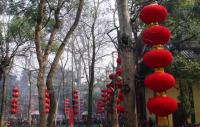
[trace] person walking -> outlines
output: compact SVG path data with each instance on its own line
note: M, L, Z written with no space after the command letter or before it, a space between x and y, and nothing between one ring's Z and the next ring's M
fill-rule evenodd
M125 127L126 120L124 112L120 112L122 113L119 113L119 118L118 116L119 123L119 127Z

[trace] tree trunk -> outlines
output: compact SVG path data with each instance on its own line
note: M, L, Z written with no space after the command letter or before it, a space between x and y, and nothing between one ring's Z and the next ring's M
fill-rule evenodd
M118 116L116 111L114 111L113 118L112 116L113 120L112 127L119 127L118 120Z
M77 84L78 90L80 90L81 80L81 64L82 66L81 62L81 58L80 56L77 60L74 56L76 70L77 74L76 72L77 78ZM81 109L80 111L81 107L81 104L79 103L79 107L78 116L78 120L82 119L81 118ZM79 102L82 102L81 101L81 97L79 97Z
M68 59L68 54L67 56L67 60L63 66L63 63L61 68L62 78L62 89L63 99L65 100L66 97L65 88L65 83L66 85L65 78L65 69ZM64 102L64 107L63 111L66 125L67 125L67 118L65 109L66 109L65 101ZM62 59L61 62L62 64Z
M89 88L88 99L88 116L87 123L87 127L91 127L92 121L92 107L93 109L92 105L93 97L92 98L93 93L94 77L95 59L96 55L96 51L95 38L94 32L95 28L95 24L97 19L97 11L95 14L94 21L92 25L91 31L92 37L92 60L90 68L90 73L89 71L90 75L90 80L88 88Z
M93 97L92 99L93 89L93 84L94 83L90 82L89 87L88 101L88 114L87 123L87 127L91 127L92 123L92 101Z
M39 69L38 77L37 79L38 95L39 105L40 121L39 127L46 127L46 120L45 105L45 85L44 81L45 81L44 77L45 73L45 68L43 67Z
M122 50L122 52L120 53L122 57L124 73L125 73L124 80L125 85L130 88L130 91L127 93L125 93L124 101L124 105L127 112L126 115L126 127L137 127L137 123L136 110L135 91L134 76L135 70L134 65L134 61L132 49L127 50L126 48L126 50Z
M92 103L93 99L92 94L93 96L93 91L94 77L94 73L95 59L95 51L94 42L93 44L93 52L92 61L90 69L90 80L89 84L88 88L89 86L88 97L88 114L87 123L87 127L91 127L92 121L92 107L93 109Z
M37 23L35 27L35 43L37 58L39 65L39 70L37 80L38 96L39 105L40 121L39 127L46 127L46 121L45 104L45 82L44 84L45 78L44 80L45 73L46 61L42 60L43 59L42 54L40 42L41 42L42 29L43 25L43 21L45 13L45 0L40 0L39 2L37 18Z
M93 96L92 98L93 93L93 89L94 79L94 73L95 59L95 46L93 42L93 52L92 61L90 69L90 80L89 84L88 88L89 86L88 97L88 112L87 123L87 127L91 127L92 123L92 111L93 105L92 107Z
M49 73L47 77L47 81L46 83L50 98L50 110L48 118L48 127L55 127L55 116L57 105L57 100L55 95L55 91L53 87L53 76L55 72L56 68L57 65L55 65L55 67L52 66ZM54 68L55 68L55 69L51 69Z
M4 127L4 117L5 107L6 101L7 95L6 97L7 91L7 75L6 70L4 70L2 76L3 74L3 83L2 96L1 105L0 120L0 127Z
M39 65L39 72L37 82L39 98L39 102L40 120L40 125L41 127L45 127L46 125L46 116L44 111L45 109L45 100L44 102L45 97L44 95L45 91L44 90L45 86L44 82L45 70L47 64L48 58L53 41L53 40L58 29L57 28L58 22L56 22L54 29L53 29L47 46L43 55L43 53L41 49L41 39L43 23L43 20L45 16L45 0L40 0L39 3L37 18L37 23L35 27L35 40L36 52ZM47 77L46 83L50 98L50 112L48 116L48 127L52 127L55 126L55 119L56 105L56 101L55 92L53 86L53 76L54 74L60 58L64 50L65 46L69 39L71 35L77 26L80 18L83 6L84 0L80 0L79 6L76 15L75 20L73 24L67 33L65 37L57 51L49 73ZM55 13L56 20L58 21L58 17L60 9L61 8L58 8Z
M31 117L31 113L32 103L31 105L32 99L32 80L31 79L32 73L30 70L28 75L29 77L30 90L29 88L29 106L28 117L29 125L31 125L32 118Z
M120 30L118 33L119 53L122 59L122 65L124 73L123 76L125 89L126 88L128 89L124 90L125 97L124 98L124 105L127 112L125 113L126 117L126 127L137 127L137 123L135 97L135 85L134 81L135 73L135 57L133 51L132 44L133 46L132 37L132 32L130 22L130 17L128 7L128 0L117 0L117 4L118 14L119 20Z
M117 78L116 76L114 80L112 80L113 84L115 84L114 87L114 93L112 99L109 103L108 105L112 108L110 109L108 109L110 113L110 119L109 122L110 120L110 125L108 126L114 127L118 127L119 126L118 123L118 115L116 111L117 104L115 103L116 97L117 93L118 95L118 90L116 86ZM115 70L114 65L114 56L113 59L113 72Z
M118 115L115 109L116 109L116 104L114 100L115 100L115 97L112 101L112 114L111 118L112 122L111 120L112 124L112 127L119 127L118 120Z
M47 81L46 82L47 88L49 92L50 100L50 110L48 118L48 127L54 127L55 125L55 121L56 105L57 102L56 101L55 92L53 86L53 77L55 73L57 66L59 62L59 60L62 54L69 39L72 34L77 26L80 19L81 14L84 2L84 0L80 0L79 6L77 11L75 20L73 24L67 33L63 41L58 50L51 66L51 68L47 77Z

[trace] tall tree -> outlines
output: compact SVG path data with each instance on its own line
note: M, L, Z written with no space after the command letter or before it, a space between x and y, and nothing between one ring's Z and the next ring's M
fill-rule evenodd
M40 122L40 126L42 127L46 126L46 121L45 104L45 99L44 95L45 87L45 72L48 61L48 57L50 53L51 47L52 49L52 44L55 43L56 35L56 34L60 28L61 28L63 19L59 18L61 17L61 10L68 1L62 0L60 0L56 1L57 4L55 8L51 4L48 0L46 4L46 0L40 0L39 2L37 18L37 22L35 28L35 42L37 57L39 65L39 71L37 80L37 84L39 97L39 102ZM69 40L71 35L77 26L80 18L83 6L84 0L79 0L78 4L77 2L78 7L75 19L72 25L69 30L65 35L55 55L53 62L50 67L50 70L47 76L46 83L47 87L50 97L50 112L48 116L48 127L52 127L55 126L55 115L57 103L56 102L55 92L53 86L53 77L61 56L65 48L65 47ZM54 19L55 23L53 25L48 42L45 48L44 52L42 52L41 45L42 39L41 41L42 35L42 30L45 26L44 22L46 5L47 4L49 5L50 12L54 10Z
M81 21L80 30L77 34L77 39L76 37L78 52L80 55L80 57L84 66L83 68L84 70L84 74L85 74L88 86L88 97L87 99L88 109L87 126L90 127L92 124L93 104L93 93L94 85L96 78L96 71L97 65L96 67L97 62L101 60L104 57L110 55L110 51L106 52L102 52L102 50L106 50L109 46L108 47L109 42L107 37L106 34L109 28L110 23L108 19L103 20L99 17L106 12L104 11L105 7L105 5L103 10L100 10L104 7L102 6L108 2L104 0L93 0L91 1L86 1L88 2L84 10L83 17Z
M11 16L11 14L7 12L7 8L6 4L2 7L4 7L4 9L1 16L7 17L1 21L0 22L0 80L4 80L3 81L2 98L1 103L0 122L1 120L0 126L3 126L4 116L6 99L7 85L7 76L12 68L12 65L16 56L24 56L24 54L26 51L27 47L23 45L25 44L33 38L33 33L29 26L29 25L23 18L16 16L12 18L10 18Z
M135 72L135 57L133 51L133 45L132 32L129 10L128 4L128 0L116 0L117 4L118 15L119 21L119 26L120 30L118 32L118 45L119 55L121 56L122 60L122 65L124 73L123 76L124 81L124 85L129 88L129 90L125 92L124 91L125 96L124 100L124 104L127 111L126 116L126 127L137 127L137 120L135 98L135 86L134 82Z

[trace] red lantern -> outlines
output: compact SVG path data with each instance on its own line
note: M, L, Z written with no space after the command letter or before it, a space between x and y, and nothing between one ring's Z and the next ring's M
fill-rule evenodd
M78 111L76 110L74 110L74 115L78 115Z
M108 100L105 98L100 99L103 101L101 102L106 102Z
M118 80L117 82L117 86L120 90L123 86L123 80Z
M73 91L74 94L78 94L78 91L77 90L73 90Z
M164 26L156 25L151 27L150 27L143 31L142 36L142 38L143 42L151 46L160 44L162 45L168 43L171 35L170 31L165 27Z
M116 101L117 105L118 104L123 101L119 98L117 98Z
M11 100L11 109L10 113L12 114L16 114L17 112L18 105L16 104L18 104L19 90L17 87L14 87L12 93L13 98Z
M47 92L45 92L45 97L49 98L49 93Z
M99 105L101 105L101 107L105 107L106 105L107 104L103 102Z
M158 22L159 23L163 22L165 20L168 15L168 13L165 7L157 4L151 4L146 6L141 10L141 11L139 16L142 21L147 24L154 23Z
M68 102L70 100L67 98L63 98L65 99L63 100Z
M162 117L167 116L172 113L176 111L177 109L177 101L175 99L168 97L157 97L153 98L150 98L147 103L147 107L148 107L150 113L153 113L157 115L157 116L161 116Z
M78 99L78 95L74 94L73 97L74 99Z
M117 74L118 76L122 76L123 72L123 70L121 66L120 65L117 69L116 75Z
M117 106L117 113L120 113L125 111L125 110L124 106Z
M78 109L78 105L73 105L73 109Z
M111 83L106 85L107 88L114 88L114 85L111 81Z
M98 103L96 104L101 104L103 102L100 100L96 102Z
M78 100L74 99L73 102L74 104L78 104Z
M101 93L101 97L105 98L106 96L107 98L107 94L103 93L102 95Z
M143 61L148 67L153 68L167 67L168 65L172 63L173 59L173 57L170 51L169 51L165 49L160 49L158 50L152 50L145 53L144 56Z
M19 92L19 91L18 87L14 87L16 88L13 88L13 92Z
M149 75L146 77L144 82L146 86L154 91L158 92L162 92L167 90L174 86L175 84L175 79L171 74L163 72L154 72L154 73Z
M48 90L46 88L45 93L45 113L48 113L49 112L50 104L50 100Z
M109 77L112 81L115 77L115 73L113 73L109 75Z
M18 102L18 98L13 98L11 99L12 103L17 103Z
M110 84L107 84L106 87L109 88L110 88Z
M121 91L118 93L118 97L120 100L124 100L124 96L122 92Z
M98 106L103 107L101 106L105 106L105 103L103 102L98 102L97 105Z
M109 96L108 94L107 99L109 102L112 98L112 96L110 95Z
M45 102L49 104L50 103L50 99L49 98L45 98Z
M102 93L106 93L108 91L106 89L102 89L101 91Z
M114 88L114 83L111 82L110 85L111 88Z
M101 103L103 104L100 104L100 107L105 107L105 103Z
M117 62L117 65L121 65L121 57L119 55L116 62Z
M103 113L104 111L104 109L103 108L99 108L95 111L98 113Z
M10 112L12 114L16 114L17 112L17 110L15 109L11 109Z
M96 113L99 114L100 114L100 110L96 110Z
M48 103L45 103L45 108L47 109L48 108L49 110L50 106Z
M65 108L65 113L69 113L70 109L71 108Z
M18 92L14 92L12 95L12 96L17 98L18 96L19 98L19 93Z
M111 95L113 94L113 90L111 89L107 89L107 93Z
M66 105L68 105L71 104L67 101L63 103Z
M45 113L49 113L49 109L46 108L45 111Z
M17 108L17 104L16 103L12 103L11 106L12 108L16 109Z

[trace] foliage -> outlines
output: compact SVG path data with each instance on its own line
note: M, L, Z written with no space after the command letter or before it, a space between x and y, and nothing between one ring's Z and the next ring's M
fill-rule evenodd
M175 43L182 43L185 41L194 41L198 42L200 39L199 32L200 34L200 16L198 12L200 2L193 0L187 1L189 0L170 0L165 2L164 3L164 4L167 8L169 12L169 16L166 22L167 27L169 27L172 32L172 42Z
M54 42L56 43L53 43L50 51L53 53L56 53L59 47L59 43L58 42ZM47 43L43 42L41 42L41 47L43 51L44 51L47 45Z
M190 111L191 107L190 104L190 100L188 99L190 99L188 95L188 90L187 86L188 88L187 84L181 84L180 87L181 85L180 90L181 88L180 92L180 96L179 94L178 99L181 103L180 106L180 110L182 111L182 115L183 113L185 117L188 117L190 115Z
M165 25L170 29L172 33L172 37L171 42L169 48L173 51L178 51L173 53L175 54L173 63L168 69L168 71L172 73L177 78L181 79L185 79L198 80L200 76L200 60L196 59L190 59L183 55L181 47L190 45L195 44L200 44L200 34L199 36L200 30L200 16L198 13L199 6L200 2L196 0L167 0L169 1L164 1L163 3L167 8L169 12L169 16L167 20L164 25ZM195 55L193 51L192 53Z
M196 59L188 59L181 55L177 55L175 56L174 57L174 61L172 65L171 64L169 68L167 68L167 71L171 72L175 77L181 79L198 80L200 79L200 60Z
M21 42L22 40L23 39L30 40L34 38L34 32L32 28L33 28L24 18L20 17L13 17L13 18L9 24L8 23L8 27L7 38L13 37L13 39L20 38L21 38Z
M192 84L193 82L186 79L187 80L182 80L184 79L180 80L179 81L180 96L179 94L178 98L179 102L180 100L179 107L176 113L176 118L174 119L179 119L180 124L183 124L189 122L187 121L190 116L191 120L191 123L195 124L195 115L194 104L193 91Z

